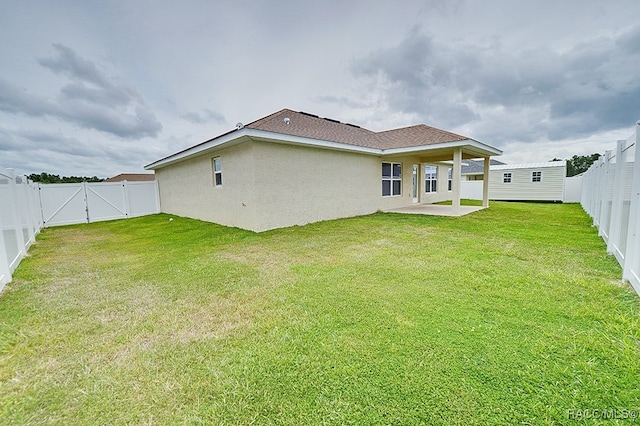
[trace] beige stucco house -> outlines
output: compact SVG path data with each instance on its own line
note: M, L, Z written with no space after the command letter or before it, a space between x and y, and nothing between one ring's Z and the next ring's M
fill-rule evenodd
M306 113L284 109L246 125L238 124L236 129L147 165L145 169L154 170L159 187L162 212L199 219L260 232L271 229L305 224L318 221L369 214L378 211L424 203L452 200L454 210L460 208L461 162L465 159L482 158L488 166L490 156L502 154L500 150L470 138L424 125L419 125L379 132ZM488 176L483 192L483 206L488 206Z

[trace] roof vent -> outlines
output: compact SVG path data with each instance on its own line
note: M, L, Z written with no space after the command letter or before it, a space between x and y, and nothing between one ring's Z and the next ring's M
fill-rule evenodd
M289 117L285 117L284 120L283 120L286 125L289 125L291 120L290 119Z
M245 125L241 122L238 122L236 125L236 129L239 130L243 128L244 126Z

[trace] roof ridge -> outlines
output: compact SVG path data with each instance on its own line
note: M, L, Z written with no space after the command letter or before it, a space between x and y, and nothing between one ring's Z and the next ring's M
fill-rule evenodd
M432 126L427 125L423 123L391 129L378 132L379 134L395 132L415 128L424 128L444 134L451 135L462 138L459 140L468 139L472 139L468 137L463 135L462 135L449 131Z
M250 126L255 123L259 121L265 120L270 118L271 117L286 111L296 112L288 108L284 108L280 110L272 113L265 116L252 121L244 126Z

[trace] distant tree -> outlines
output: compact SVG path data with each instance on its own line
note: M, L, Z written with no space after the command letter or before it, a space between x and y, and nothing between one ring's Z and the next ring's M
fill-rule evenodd
M575 155L570 159L567 160L567 177L575 176L588 170L591 165L600 158L600 154L594 153L595 154L581 156Z
M592 154L583 156L575 155L570 159L564 160L558 158L554 158L549 161L566 161L566 176L569 177L577 175L586 171L601 155L597 153Z
M43 172L39 174L31 174L27 177L34 182L47 183L77 183L86 181L87 182L101 182L105 180L96 176L91 177L65 176L61 177L58 175L51 174Z

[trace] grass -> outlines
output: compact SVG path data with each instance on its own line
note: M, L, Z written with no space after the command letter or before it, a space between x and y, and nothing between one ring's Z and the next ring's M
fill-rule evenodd
M640 407L640 300L630 287L620 282L621 270L578 205L493 203L491 208L460 218L391 214L379 214L271 231L259 234L162 214L127 220L45 229L0 297L0 424L441 424L446 425L569 424L568 410L601 409L636 409Z
M460 205L465 206L482 206L482 200L468 199L461 199L460 201ZM447 201L438 202L434 204L443 205L452 205L452 201L451 200L445 200Z

